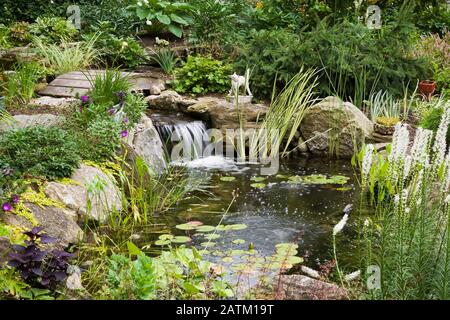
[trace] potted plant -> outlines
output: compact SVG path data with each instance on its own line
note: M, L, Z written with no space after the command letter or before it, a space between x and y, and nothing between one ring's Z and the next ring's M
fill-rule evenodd
M421 81L420 81L418 86L420 94L423 96L428 97L432 96L436 90L436 83L435 81L427 80L423 80Z
M374 123L374 131L382 135L392 135L395 131L395 125L400 121L399 117L383 116L379 116L381 117L377 117L375 122Z

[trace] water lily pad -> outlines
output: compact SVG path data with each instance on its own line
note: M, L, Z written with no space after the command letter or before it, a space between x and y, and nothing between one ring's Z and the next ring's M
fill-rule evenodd
M209 241L211 242L204 242L200 244L202 247L212 247L216 245L216 243L214 242Z
M231 250L230 253L230 255L235 256L237 256L242 255L246 253L246 251L242 250Z
M174 237L171 241L174 243L178 243L180 244L182 243L186 243L191 241L191 238L186 236L178 236Z
M186 231L191 230L193 230L197 227L193 225L188 223L184 223L186 224L180 224L175 226L177 229Z
M208 240L215 240L221 237L221 235L217 234L208 234L204 235L204 238Z
M168 245L172 242L169 240L160 240L162 239L155 241L155 245L159 246L163 246Z
M254 182L261 182L266 180L266 178L264 177L253 176L255 177L251 177L250 180Z
M349 191L353 189L350 187L340 187L335 189L337 191Z
M247 227L247 225L243 224L233 224L228 226L230 230L236 231L246 229Z
M202 255L209 255L211 252L209 250L204 249L197 251Z
M288 178L288 176L280 174L276 175L276 178L280 179L284 179Z
M230 182L236 180L236 177L230 176L223 176L225 177L221 177L220 180L224 182Z
M234 244L244 244L246 241L243 239L236 239L231 242Z
M319 184L317 185L324 184L335 184L342 185L346 183L349 179L349 177L347 177L339 175L332 176L328 178L326 175L320 174L311 174L313 175L303 176L290 176L287 182L293 184Z
M215 230L215 227L208 225L203 225L196 228L197 233L198 232L205 233L210 232Z
M264 183L252 183L250 186L254 188L262 189L262 188L266 187L266 184Z
M203 222L199 221L190 221L187 223L186 224L196 227L203 225Z
M223 260L222 261L226 263L230 263L234 261L232 257L225 257L221 259Z
M158 237L161 240L170 240L174 238L174 236L170 234L163 234Z

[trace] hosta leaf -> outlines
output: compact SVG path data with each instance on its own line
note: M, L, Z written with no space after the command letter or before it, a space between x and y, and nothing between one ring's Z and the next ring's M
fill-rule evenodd
M184 25L188 25L188 22L181 17L177 15L172 13L171 15L170 13L170 18L174 21L180 24Z
M163 24L168 25L168 27L171 23L171 20L169 16L165 15L166 14L157 13L156 15L156 19Z
M172 24L171 24L167 26L170 32L179 38L183 37L182 36L182 28L176 25ZM197 88L197 91L200 90L201 93L202 89ZM193 91L196 89L194 86Z

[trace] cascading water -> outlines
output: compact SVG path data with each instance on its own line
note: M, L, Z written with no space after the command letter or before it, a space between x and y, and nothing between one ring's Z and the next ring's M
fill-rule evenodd
M163 141L167 145L171 145L173 149L179 143L179 149L182 149L182 158L188 160L194 160L202 157L203 149L203 136L207 129L205 124L201 121L195 121L191 122L185 122L174 124L167 124L157 127L158 132Z
M184 161L188 161L198 159L202 157L204 144L203 139L207 128L204 122L179 115L164 115L160 113L153 113L151 116L154 121L155 126L163 142L166 146L169 154L173 155L174 153ZM174 161L175 156L172 157Z

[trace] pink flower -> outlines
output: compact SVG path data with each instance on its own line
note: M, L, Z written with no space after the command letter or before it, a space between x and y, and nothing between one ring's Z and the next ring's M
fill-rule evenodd
M11 199L13 204L17 204L20 200L20 196L16 194L15 194L11 196Z
M120 134L122 138L124 138L128 136L128 131L127 130L123 130Z
M81 101L86 104L87 102L88 104L89 98L89 97L85 95L84 95L80 97Z
M2 210L6 212L8 212L12 211L12 207L11 204L7 203L4 203L2 206Z

